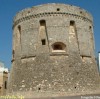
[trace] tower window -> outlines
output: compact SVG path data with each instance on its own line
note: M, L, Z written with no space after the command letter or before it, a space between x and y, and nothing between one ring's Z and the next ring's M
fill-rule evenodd
M14 49L12 52L13 56L14 59L15 52Z
M38 89L39 90L41 90L40 86Z
M21 26L19 24L18 29L19 33L21 33Z
M89 29L92 29L91 25L90 27L89 25Z
M6 90L7 88L7 81L5 81L5 86L4 86Z
M46 45L46 40L44 39L41 40L42 44L42 45Z
M60 8L57 8L57 11L60 11Z
M40 26L45 26L46 23L45 20L40 20Z
M63 50L62 46L58 44L54 45L54 50Z
M63 43L61 42L57 42L52 45L53 50L65 50L66 45Z
M17 42L20 46L21 42L21 27L22 26L18 25L18 29L17 38Z
M70 26L74 26L75 25L75 21L71 20L73 21L70 21Z

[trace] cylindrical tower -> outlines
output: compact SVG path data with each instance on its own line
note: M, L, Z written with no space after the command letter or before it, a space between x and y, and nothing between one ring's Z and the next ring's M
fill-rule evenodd
M25 97L38 97L51 96L70 95L74 95L87 94L99 92L100 85L100 81L99 74L98 72L94 54L94 48L93 25L93 20L91 15L86 11L78 7L70 5L60 4L47 4L43 5L37 6L31 8L25 9L18 13L17 14L14 19L13 28L13 49L12 68L9 80L8 91L8 93L25 95Z

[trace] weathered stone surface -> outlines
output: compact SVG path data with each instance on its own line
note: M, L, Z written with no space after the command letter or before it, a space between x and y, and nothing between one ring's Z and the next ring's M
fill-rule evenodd
M98 93L100 92L100 79L95 59L94 52L94 47L93 26L92 17L89 13L82 9L78 7L69 5L61 4L45 4L47 5L43 5L30 8L24 10L18 13L14 19L13 30L13 54L12 67L8 88L8 93L15 94L20 94L25 96L26 97L40 97L72 95L76 95Z

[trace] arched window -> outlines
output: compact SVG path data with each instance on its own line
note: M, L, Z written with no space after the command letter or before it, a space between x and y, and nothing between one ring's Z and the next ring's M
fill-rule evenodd
M60 42L55 42L57 43L52 44L52 47L53 51L65 51L66 45L64 43Z

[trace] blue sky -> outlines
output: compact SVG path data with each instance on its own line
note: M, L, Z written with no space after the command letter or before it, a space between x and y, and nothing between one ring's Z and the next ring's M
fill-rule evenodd
M0 60L4 62L6 66L6 67L10 68L11 66L12 49L12 26L13 18L16 14L19 11L25 8L26 8L42 4L51 3L62 3L78 6L85 9L86 10L92 14L94 19L94 29L95 45L95 49L96 57L99 50L100 52L100 43L99 45L100 39L100 32L99 34L100 28L100 0L0 0Z

